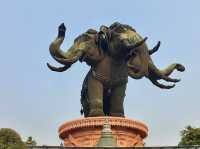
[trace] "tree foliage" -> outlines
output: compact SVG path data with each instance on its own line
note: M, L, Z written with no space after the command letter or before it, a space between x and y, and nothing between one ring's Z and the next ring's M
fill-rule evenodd
M0 131L0 149L26 149L26 147L22 140L21 139L20 135L15 131L9 128L1 128Z
M181 131L181 141L179 142L179 146L190 145L200 145L200 128L190 127L192 126L189 126L185 127L185 129Z
M25 142L27 146L36 146L37 144L35 140L32 140L34 139L30 136L29 136L26 141L27 142Z

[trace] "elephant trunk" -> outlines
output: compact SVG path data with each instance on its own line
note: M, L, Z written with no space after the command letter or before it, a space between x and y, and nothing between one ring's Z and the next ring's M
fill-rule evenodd
M82 54L82 50L77 49L75 45L68 49L66 53L61 50L60 47L63 42L65 35L65 29L66 31L64 24L61 24L58 29L58 35L56 39L50 44L49 50L52 57L55 60L59 63L64 65L63 67L59 67L59 68L52 66L51 65L47 63L47 66L53 71L57 71L59 72L64 71L68 68L80 58Z

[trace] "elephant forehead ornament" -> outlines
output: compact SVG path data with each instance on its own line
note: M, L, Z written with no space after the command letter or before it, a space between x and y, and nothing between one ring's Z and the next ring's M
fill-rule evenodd
M82 86L81 95L81 103L82 105L81 112L85 117L94 116L117 116L124 117L124 111L123 104L125 95L126 85L128 81L128 76L134 79L140 79L145 77L158 87L164 89L170 89L174 87L176 82L180 82L180 79L171 78L170 75L175 69L182 72L185 70L184 66L178 63L171 64L165 69L161 70L156 67L151 58L152 54L157 51L160 46L160 42L152 49L149 50L145 42L147 38L143 38L130 26L116 22L109 27L101 26L99 32L93 29L90 29L76 38L73 45L64 53L60 48L60 47L64 39L66 29L64 24L61 24L58 29L58 37L51 43L49 48L51 56L59 63L63 65L62 67L55 67L47 63L47 66L53 71L62 72L68 69L71 65L79 60L81 62L85 62L91 67L85 78ZM158 82L160 79L174 83L171 85L165 85Z

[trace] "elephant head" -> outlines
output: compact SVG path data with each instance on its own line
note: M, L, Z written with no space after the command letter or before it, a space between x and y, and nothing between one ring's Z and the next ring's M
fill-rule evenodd
M149 49L145 41L146 41L147 37L143 39L131 26L123 24L116 22L109 27L110 36L109 39L109 50L112 56L113 55L119 59L123 59L127 61L128 72L129 76L135 79L139 79L145 76L145 77L149 79L152 83L160 88L167 89L173 88L176 84L170 85L165 85L158 82L158 80L162 79L169 82L173 82L175 83L180 81L180 79L174 79L169 77L169 76L175 69L181 72L185 70L184 66L178 63L170 64L167 68L163 70L159 70L154 64L152 60L150 55L157 51L160 46L160 40L157 44L153 49Z
M49 50L51 55L56 61L65 66L59 67L55 67L47 63L47 66L53 71L62 72L66 70L74 63L79 60L80 62L84 61L89 65L95 65L98 61L102 59L103 55L103 51L98 47L101 36L98 36L97 31L92 29L90 29L86 32L82 34L75 39L73 45L66 51L68 52L63 52L60 48L61 45L65 37L65 33L66 29L64 23L60 25L58 29L58 35L56 39L50 44Z
M132 40L131 34L129 36L130 31L127 29L129 29L134 32L131 33L135 34L135 31L134 29L127 25L123 25L117 22L108 27L104 26L104 25L100 27L100 31L99 31L98 35L101 35L100 41L99 39L101 49L102 49L107 52L110 56L118 61L122 60L123 61L127 59L128 55L129 55L134 51L136 47L138 47L143 44L146 40L148 38L141 39L143 38L139 37L138 40L134 40L134 42L130 41ZM135 37L134 35L132 36Z

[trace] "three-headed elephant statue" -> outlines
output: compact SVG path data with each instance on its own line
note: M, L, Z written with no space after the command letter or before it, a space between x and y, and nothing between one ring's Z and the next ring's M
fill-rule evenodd
M90 70L84 80L81 93L81 101L82 107L81 111L85 117L94 116L102 116L106 115L111 116L117 116L124 117L124 110L123 105L126 87L128 80L128 76L135 79L140 79L144 77L148 78L153 84L163 89L169 89L174 87L176 82L181 81L178 79L174 79L169 76L175 69L181 72L185 70L183 65L176 63L169 65L165 70L161 70L156 67L151 58L151 54L157 51L160 45L160 41L152 50L148 48L146 43L147 37L143 38L130 26L116 22L109 27L105 26L101 26L98 32L94 29L90 29L76 38L73 45L64 53L60 48L65 36L66 27L62 23L58 29L58 37L51 43L49 48L51 56L59 63L64 65L61 67L55 67L47 63L48 67L53 71L62 72L66 70L74 63L78 61L85 62L90 66ZM171 85L165 85L158 82L161 79L174 83Z

